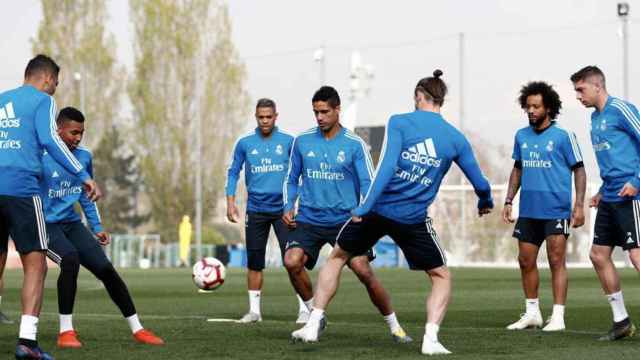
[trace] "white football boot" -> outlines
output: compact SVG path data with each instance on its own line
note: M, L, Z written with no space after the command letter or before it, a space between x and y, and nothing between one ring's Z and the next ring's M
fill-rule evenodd
M431 339L425 334L423 337L423 341L421 349L422 354L427 355L445 355L452 353L444 347L439 341Z
M243 316L239 321L238 319L238 323L244 323L244 324L260 322L262 321L261 314L258 314L253 312L249 312Z
M325 316L318 322L312 321L308 321L305 326L298 330L292 332L291 337L291 341L296 342L313 343L318 342L319 337L326 327L327 322Z
M306 324L308 321L310 316L310 312L308 311L303 311L305 310L298 312L298 316L296 320L296 324Z
M541 327L543 323L541 312L537 312L532 314L526 313L522 314L520 319L514 323L511 324L506 327L509 330L521 330L532 327L534 328Z
M565 330L565 325L564 318L560 316L557 316L553 317L553 316L548 319L546 326L541 330L546 332L561 331Z

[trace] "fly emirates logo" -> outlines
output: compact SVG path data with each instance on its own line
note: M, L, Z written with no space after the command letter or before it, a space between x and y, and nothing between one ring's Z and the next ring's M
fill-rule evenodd
M251 173L255 174L258 173L283 172L285 170L285 166L282 164L273 164L272 159L270 158L262 158L259 165L251 165Z
M343 172L334 171L333 167L329 164L321 161L320 166L320 170L306 168L306 174L308 178L316 180L342 181L346 178Z
M550 160L545 160L541 159L540 153L535 151L530 151L529 154L529 159L527 160L522 159L522 166L526 168L551 168L552 166L552 161Z
M81 186L72 186L72 181L60 181L60 189L49 189L48 194L49 199L57 199L55 198L61 199L70 196L81 194L83 190ZM57 177L57 172L54 172L53 177Z

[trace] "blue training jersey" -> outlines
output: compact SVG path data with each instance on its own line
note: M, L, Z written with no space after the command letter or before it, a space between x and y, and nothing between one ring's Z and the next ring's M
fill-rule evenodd
M555 121L541 132L537 132L530 126L521 129L516 132L512 158L521 164L521 190L519 206L519 216L528 218L543 219L565 219L571 216L572 185L572 167L583 161L581 152L575 134L558 126Z
M40 195L44 202L44 212L47 223L66 223L80 221L82 217L74 210L74 205L79 202L89 225L93 233L103 232L99 212L96 203L91 201L86 194L83 183L79 178L71 173L52 158L48 152L45 152L42 159L44 169ZM89 150L83 147L79 147L71 152L78 160L91 176L93 176L92 159L92 155Z
M43 148L57 161L65 167L70 173L84 181L90 177L79 161L73 155L59 137L57 133L56 117L57 113L55 101L52 97L30 85L25 85L15 89L0 93L0 194L5 195L23 197L30 197L39 193L39 181L42 175L42 164L41 160Z
M362 139L352 132L345 128L341 128L340 132L333 138L327 141L320 128L316 127L300 134L295 138L290 159L289 172L284 187L285 212L294 208L296 200L299 195L299 204L296 220L305 223L324 226L333 226L344 223L350 216L350 212L361 202L361 195L367 192L370 186L373 172L373 164L367 146Z
M617 194L623 187L625 183L630 182L636 189L640 189L640 115L636 107L630 103L614 97L609 96L602 112L595 110L591 116L591 140L603 182L600 192L604 201L613 202L618 202L631 199L630 197L622 198ZM640 200L640 193L632 199Z
M483 175L473 154L471 146L463 134L451 125L438 113L417 110L411 113L392 115L386 127L380 163L378 165L372 185L362 205L353 211L353 215L362 216L372 211L401 223L408 224L417 224L426 221L428 207L434 201L441 183L452 162L456 162L470 181L480 199L478 208L493 207L489 182Z
M282 184L287 173L289 158L293 136L275 127L269 137L264 137L257 128L251 133L241 136L237 141L234 147L230 164L227 174L226 196L234 196L236 192L236 187L240 172L245 165L245 182L248 194L247 211L274 213L281 213L283 208Z

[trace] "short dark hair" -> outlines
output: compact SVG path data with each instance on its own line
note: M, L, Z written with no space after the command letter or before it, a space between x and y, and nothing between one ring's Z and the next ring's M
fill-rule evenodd
M542 81L533 81L535 82L530 82L522 87L520 91L520 95L518 101L522 109L527 109L527 98L532 95L541 95L543 103L548 112L551 119L556 119L562 107L562 103L558 93L554 90L552 86Z
M327 102L330 107L333 108L340 106L341 102L339 95L336 89L330 86L323 86L315 92L312 99L312 103L319 101Z
M58 125L59 125L67 121L73 121L81 123L84 123L85 119L81 111L73 107L66 107L61 109L57 117L56 121Z
M275 113L276 111L276 104L272 99L266 98L262 98L258 100L256 106L256 110L259 108L272 108Z
M580 81L584 81L591 77L595 76L599 77L602 82L604 88L606 84L606 79L604 74L601 69L594 65L590 65L583 68L578 71L572 75L570 79L574 84Z
M440 78L443 74L442 70L436 69L433 73L433 77L427 77L420 80L417 84L414 91L414 96L421 92L428 100L434 101L432 102L437 105L442 106L444 102L444 99L448 91L446 84Z
M58 76L60 68L53 59L47 56L42 54L38 54L28 62L25 72L24 76L27 78L39 72L44 72L49 73L53 75Z

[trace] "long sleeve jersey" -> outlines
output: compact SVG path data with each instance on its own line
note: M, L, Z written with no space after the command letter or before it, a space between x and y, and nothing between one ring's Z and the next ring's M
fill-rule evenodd
M56 105L54 99L50 96L29 85L25 85L20 87L0 94L0 194L5 195L23 197L29 197L39 193L39 181L42 175L42 154L44 149L69 172L83 181L91 177L62 141L56 131Z
M380 162L378 166L370 189L361 205L353 211L353 215L362 216L372 211L401 223L414 224L424 222L427 217L427 209L436 197L440 185L452 162L456 162L473 186L479 199L478 208L493 206L490 186L480 169L469 143L462 133L449 124L437 113L417 110L411 113L392 115L386 127Z
M244 165L245 182L248 194L247 210L254 212L281 213L283 208L282 184L287 173L290 151L293 140L292 136L276 127L269 137L264 137L258 129L239 138L234 147L230 164L227 174L227 181L225 189L227 196L232 196L236 194L236 187L240 172Z
M600 190L603 201L614 202L620 202L631 198L620 198L617 193L622 189L625 183L630 182L636 189L640 189L640 115L636 107L630 103L610 96L601 112L595 110L591 116L591 139L603 184ZM633 199L640 200L640 193Z
M334 138L328 140L324 137L321 130L317 127L302 133L295 138L290 159L289 172L284 187L285 212L293 209L296 201L299 197L298 213L296 219L300 222L323 226L332 226L343 223L350 217L350 212L361 202L361 195L367 192L370 186L373 169L372 161L367 146L362 139L352 132L343 127Z
M516 133L512 158L520 165L522 171L521 182L521 191L519 207L519 216L538 219L561 219L570 217L571 211L572 187L571 188L572 169L582 163L582 155L575 134L564 129L553 122L550 126L541 132L537 132L530 126L521 129Z
M45 217L47 223L66 223L80 221L82 217L74 210L74 205L79 202L89 225L93 233L97 233L103 231L99 211L95 202L92 202L87 196L82 181L52 158L48 152L45 152L42 158L43 168L43 178L41 182L41 188L40 195L43 200ZM79 147L71 152L78 160L90 175L93 176L92 159L92 154L85 148Z

